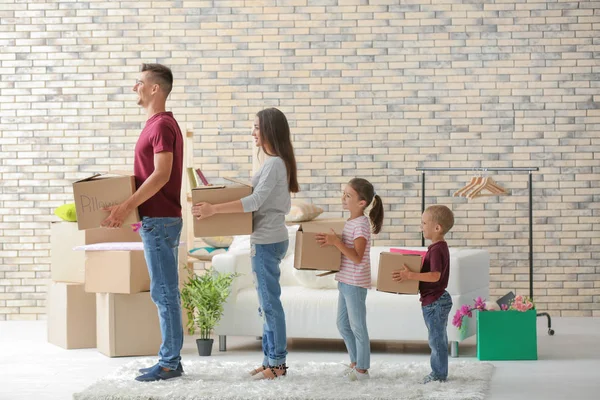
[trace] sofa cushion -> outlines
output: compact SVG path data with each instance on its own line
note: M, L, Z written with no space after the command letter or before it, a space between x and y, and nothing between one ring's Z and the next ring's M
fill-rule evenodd
M337 281L335 281L335 274L331 274L326 276L320 277L316 275L326 271L303 270L299 270L294 268L293 273L295 278L299 284L307 288L318 289L337 289Z

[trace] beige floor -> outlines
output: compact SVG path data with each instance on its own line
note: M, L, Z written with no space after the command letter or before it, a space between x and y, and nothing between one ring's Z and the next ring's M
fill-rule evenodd
M538 319L539 360L530 362L495 362L496 367L488 400L550 399L589 400L600 398L600 318L556 318L552 322L557 334L552 338L546 335L545 319ZM46 343L45 321L28 322L8 321L0 323L0 399L4 400L71 399L72 393L79 391L131 358L108 358L93 349L67 351ZM344 347L342 341L322 341L292 340L289 347L289 360L345 361ZM395 362L424 361L428 359L426 346L419 344L385 343L373 343L372 360L391 361ZM215 345L213 358L261 361L260 344L255 338L239 338L228 338L228 352L219 352ZM475 361L475 343L472 337L461 348L462 358ZM193 339L187 336L183 352L184 360L198 357Z

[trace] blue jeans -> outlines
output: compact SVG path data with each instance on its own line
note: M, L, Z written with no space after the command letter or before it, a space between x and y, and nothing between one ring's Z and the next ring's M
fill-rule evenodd
M351 363L356 363L356 368L366 370L370 368L370 343L366 321L366 298L368 290L365 288L338 282L339 295L338 300L337 327L344 341L349 354Z
M448 346L447 329L448 317L453 304L451 297L447 291L442 296L433 303L422 307L424 320L428 330L428 339L431 352L430 362L432 371L432 378L439 380L446 380L448 373Z
M289 239L281 242L270 244L252 244L251 259L252 269L259 300L259 315L263 317L263 330L262 345L264 356L263 365L275 367L286 363L287 347L286 326L284 310L280 299L281 293L280 280L280 270L279 266L288 249Z
M172 370L176 369L181 359L180 354L183 343L183 332L178 270L178 249L182 226L182 218L155 218L143 217L140 232L144 247L144 253L149 272L151 282L150 287L151 298L157 307L158 311L162 340L159 352L159 365Z

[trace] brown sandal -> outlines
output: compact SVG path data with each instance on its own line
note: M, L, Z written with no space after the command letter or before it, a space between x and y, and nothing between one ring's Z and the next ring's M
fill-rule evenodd
M255 375L260 373L267 369L268 367L264 365L262 365L262 366L252 370L248 373L252 376L256 376Z
M274 367L269 366L263 371L253 376L253 378L258 380L263 379L267 379L272 380L286 375L288 367L284 364Z

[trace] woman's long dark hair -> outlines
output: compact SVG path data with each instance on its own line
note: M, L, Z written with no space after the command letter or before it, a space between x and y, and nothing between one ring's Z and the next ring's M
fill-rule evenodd
M290 130L287 119L281 111L275 108L269 108L260 111L256 114L259 120L260 137L263 144L262 149L267 155L280 157L284 162L286 166L289 186L289 191L293 193L299 192L299 186L297 178L297 169L293 146L292 147ZM269 148L273 154L270 154L265 147L264 143L268 143Z
M371 210L369 214L369 218L373 227L373 231L376 235L381 231L384 215L383 205L380 197L375 192L373 185L365 179L361 178L353 178L348 184L356 191L360 200L364 200L369 205L372 201L373 203Z

